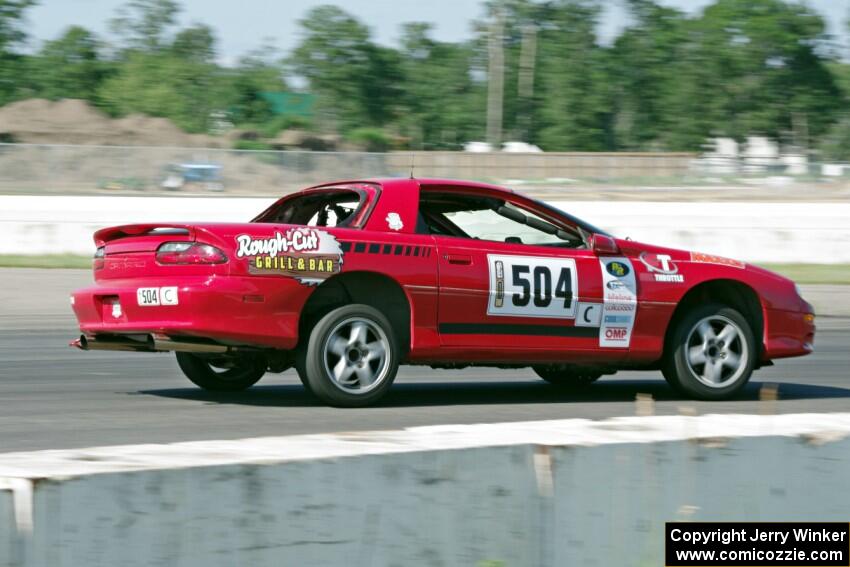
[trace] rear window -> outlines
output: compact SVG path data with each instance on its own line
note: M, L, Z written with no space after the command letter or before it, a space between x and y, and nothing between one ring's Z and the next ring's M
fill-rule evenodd
M252 222L291 224L319 227L353 227L355 221L360 217L361 210L366 203L368 195L365 191L339 188L308 192L294 195L280 201L256 218Z

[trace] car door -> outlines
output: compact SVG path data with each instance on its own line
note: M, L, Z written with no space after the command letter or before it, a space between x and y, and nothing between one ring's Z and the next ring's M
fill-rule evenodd
M589 251L554 251L545 247L474 241L464 242L457 238L436 236L435 240L439 257L439 328L442 344L458 346L478 346L501 349L539 349L556 348L595 349L598 345L598 334L602 313L602 287L599 260Z
M624 281L623 288L633 276L626 259L614 258L599 259L591 249L523 243L523 238L507 236L505 242L483 238L469 238L446 235L434 235L439 261L439 294L438 321L442 346L460 350L460 356L480 360L523 360L533 353L544 359L562 360L565 352L573 352L573 360L581 360L584 354L590 361L605 349L628 346L631 313L605 312L605 303L616 284L605 286L610 280ZM510 232L509 219L498 230Z

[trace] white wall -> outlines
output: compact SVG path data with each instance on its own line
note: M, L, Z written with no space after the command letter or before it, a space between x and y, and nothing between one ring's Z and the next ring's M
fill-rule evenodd
M252 565L479 565L489 560L504 565L662 565L664 521L676 520L715 521L846 521L850 495L845 486L850 469L850 413L769 416L727 415L649 417L421 427L409 430L0 454L0 561L0 565L70 567L173 565L178 567ZM5 485L17 487L16 498L3 497ZM34 521L30 528L25 520L31 507Z
M755 262L850 263L850 203L779 203L623 202L559 202L552 203L616 235L656 244L702 251ZM0 254L93 253L92 233L101 227L136 222L240 222L249 220L274 200L263 198L223 198L195 197L158 198L132 197L56 197L0 196Z

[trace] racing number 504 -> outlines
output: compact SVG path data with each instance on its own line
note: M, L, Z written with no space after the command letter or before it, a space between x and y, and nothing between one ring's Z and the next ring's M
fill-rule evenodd
M564 309L570 309L573 301L572 277L570 269L564 266L560 270L553 294L552 284L554 277L549 267L540 265L534 267L532 272L530 265L513 264L512 269L512 275L513 285L520 288L520 293L513 293L512 298L513 304L518 307L527 306L531 300L536 307L545 308L549 306L554 298L562 300Z

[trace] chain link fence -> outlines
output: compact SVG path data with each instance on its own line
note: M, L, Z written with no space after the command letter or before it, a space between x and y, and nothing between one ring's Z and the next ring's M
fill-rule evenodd
M0 194L114 194L118 195L223 193L237 195L281 195L314 184L335 180L407 176L470 179L508 185L542 197L558 196L602 198L668 198L733 187L740 193L757 195L812 195L813 189L825 196L846 188L850 167L839 164L826 165L806 163L789 167L773 164L752 164L745 161L717 163L690 153L528 153L406 152L377 153L357 152L262 151L187 148L60 145L0 144Z

